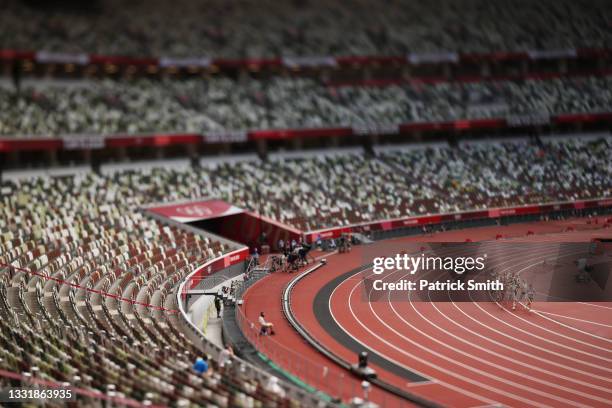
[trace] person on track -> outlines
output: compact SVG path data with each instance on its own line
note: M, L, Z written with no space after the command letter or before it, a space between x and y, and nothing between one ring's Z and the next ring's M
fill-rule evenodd
M278 250L281 254L284 253L285 249L285 244L283 240L284 239L279 239L277 244L277 248Z
M259 317L258 319L260 326L260 335L275 335L273 323L266 321L264 312L261 312Z
M512 299L512 310L516 310L517 303L521 303L525 296L527 291L527 283L520 277L519 273L513 272L511 273L512 289L510 295Z
M501 281L503 285L503 289L498 292L497 304L498 303L501 309L502 307L503 309L503 303L507 296L505 296L511 292L511 287L510 289L511 283L509 278L509 274L507 272L505 273L501 273L500 276L500 281Z
M506 294L507 302L512 304L515 308L515 304L517 295L517 283L515 277L512 273L508 273L507 275L508 287Z
M336 243L335 239L331 238L333 239L330 239L329 243L329 247L332 251L336 249Z
M255 248L253 252L252 257L255 266L259 265L259 253L257 248Z

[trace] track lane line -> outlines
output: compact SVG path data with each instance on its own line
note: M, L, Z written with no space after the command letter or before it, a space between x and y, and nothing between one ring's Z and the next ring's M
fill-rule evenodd
M438 370L469 383L476 385L493 393L524 404L539 407L549 407L550 405L545 404L514 394L507 392L492 385L484 383L478 380L458 374L454 371L436 365ZM402 355L410 356L410 354L403 349L393 344L367 328L356 315L353 309L351 301L355 291L359 284L353 286L349 295L349 309L354 319L363 327L375 338L384 344L388 345ZM468 366L459 362L452 361L439 353L430 349L411 339L405 339L411 344L443 360L450 362L449 367L453 364L457 365L467 370L476 372L484 377L488 377L486 372ZM383 320L379 318L375 311L371 312L377 317L376 320L392 332L396 331ZM496 382L507 383L504 379L496 378ZM488 403L496 404L496 402L485 401ZM522 386L514 384L520 389ZM428 365L434 365L432 362ZM369 348L374 349L370 345Z
M450 347L448 344L426 333L406 320L396 311L390 298L391 293L389 292L387 302L384 304L390 306L396 316L403 322L413 330L419 333L435 343L447 348L454 352L461 354L469 358L482 364L491 366L503 371L520 377L522 374L516 371L475 356L460 349ZM556 389L570 393L572 395L576 394L588 399L608 404L612 401L600 398L600 397L574 390L542 379L531 375L531 380ZM411 291L408 294L410 304L415 312L426 322L440 328L424 316L416 309L410 297ZM560 402L565 401L567 398L558 397L554 394L540 392L544 395L552 396ZM394 333L405 339L408 339L397 330L390 328ZM445 331L451 338L457 338ZM399 279L403 279L410 274L406 274ZM535 389L530 389L537 393L541 391ZM378 315L372 307L373 312L378 318ZM604 388L599 388L606 392L610 392ZM481 350L486 352L488 351L480 347ZM550 371L542 370L550 374ZM572 401L578 404L582 404L576 401ZM388 277L396 272L385 276ZM511 383L506 377L505 380ZM428 272L425 276L431 272Z
M604 327L611 328L612 328L612 325L596 322L591 321L583 319L576 318L568 316L541 310L533 310L537 315L544 314L559 317L566 319L568 319L578 321L585 323ZM612 340L609 341L612 342Z
M436 383L441 385L451 390L488 404L499 404L495 401L481 396L475 393L464 389L447 382L436 379ZM374 349L362 341L359 337L355 337L355 340L366 348L371 350L385 358L392 361L396 361L397 364L406 369L414 372L426 378L431 378L431 376L400 363L393 358L382 352ZM454 373L428 361L410 353L406 352L411 358L426 366L432 367L451 376L456 377ZM332 317L341 329L347 333L351 333L339 321L334 314L331 304L334 294L334 292L339 288L337 287L333 291L329 301L329 306ZM355 318L358 322L360 326L372 335L376 335L373 332L363 325L359 319ZM390 343L383 340L383 342L393 349L398 349ZM466 381L474 385L479 385L472 383L474 382Z
M537 327L545 331L555 334L559 336L576 342L585 345L595 348L603 352L612 353L612 348L599 346L593 344L561 333L544 327L542 325L538 325ZM598 336L594 334L586 332L577 328L558 322L545 316L540 315L540 317L569 329L611 344L612 340ZM524 319L514 313L513 315L517 318L527 323L532 326L536 326L534 323ZM612 363L612 359L601 357L599 358ZM501 307L510 312L507 308L500 303L495 302ZM519 274L529 267L525 267L516 272ZM559 258L573 255L571 254L560 255Z

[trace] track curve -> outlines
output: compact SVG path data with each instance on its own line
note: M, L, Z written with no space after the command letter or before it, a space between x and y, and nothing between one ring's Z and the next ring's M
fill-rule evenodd
M385 381L443 405L452 406L479 406L497 404L512 406L612 406L612 304L573 302L569 308L567 302L536 304L534 312L508 310L506 306L491 302L459 301L449 293L445 302L414 299L401 302L384 301L364 302L361 274L367 268L359 246L351 254L329 257L327 265L298 284L294 295L300 300L295 309L295 317L319 342L347 361L355 362L356 352L365 348L372 352L371 364ZM566 240L585 241L593 236L612 235L608 230L563 232L557 227L551 231L551 223L528 226L538 234L527 238L528 242ZM551 253L507 253L506 267L521 273L532 273ZM490 239L500 231L492 227L441 234L431 238L446 242L468 234L472 240ZM382 399L377 395L371 398L386 406L400 406L401 402ZM402 242L413 242L424 239L420 237L398 240Z

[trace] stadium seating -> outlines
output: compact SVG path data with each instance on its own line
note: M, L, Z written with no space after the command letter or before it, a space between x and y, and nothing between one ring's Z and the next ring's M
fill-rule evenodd
M208 238L151 220L136 210L135 206L146 198L146 186L129 185L92 175L61 179L37 179L3 184L0 225L0 365L3 369L59 383L67 382L81 390L81 402L99 400L92 392L156 404L184 406L207 403L219 406L284 406L288 402L266 392L263 387L241 373L238 366L232 373L215 370L211 376L199 377L191 373L191 364L200 353L184 336L178 323L176 284L197 266L228 251L227 246Z
M497 144L462 144L458 148L440 147L435 148L384 152L375 158L361 155L321 156L313 159L287 160L270 164L274 168L291 167L291 173L300 175L299 181L295 182L291 200L285 200L281 207L286 212L269 213L270 204L263 199L261 205L268 216L275 217L304 230L312 230L324 227L416 215L454 212L482 208L500 207L542 202L570 201L580 198L604 197L610 195L610 139L591 142L576 140L546 143L540 146L524 142ZM311 188L299 184L303 182L310 184ZM285 176L283 185L290 184Z
M457 149L439 148L428 149L425 154L416 152L388 152L381 155L383 159L400 166L413 177L414 182L426 186L435 192L442 193L444 199L433 203L435 213L454 212L474 208L506 207L531 203L555 201L571 201L581 198L605 197L610 193L610 166L609 139L587 142L575 139L561 142L550 141L540 146L523 142L496 144L483 143L463 144ZM597 167L603 171L593 171Z
M331 151L308 157L275 156L265 161L255 160L203 162L201 167L189 169L155 168L148 170L119 171L103 176L87 176L81 183L88 185L84 194L93 194L90 182L98 189L94 196L102 202L107 199L132 208L146 202L157 202L213 196L306 231L326 227L416 215L451 212L482 208L510 206L531 203L597 198L610 195L610 139L571 139L546 141L540 145L526 141L513 141L502 143L463 143L453 149L447 145L434 145L413 149L384 149L374 157L357 152ZM161 240L149 230L146 237L150 240ZM9 186L7 192L19 191L24 187ZM125 219L121 222L134 228L134 220ZM101 215L94 206L92 219ZM40 189L49 188L48 183L34 186ZM217 249L209 251L209 257L218 255ZM91 204L78 202L89 211ZM26 184L27 192L35 188Z
M0 368L61 383L68 382L82 391L82 400L98 399L94 392L158 404L190 405L205 402L219 406L287 406L293 402L265 392L262 384L238 370L230 373L215 369L214 374L200 378L189 370L199 351L189 341L178 322L176 285L197 266L232 249L209 238L152 220L137 209L148 202L215 196L304 230L410 215L446 212L537 202L546 202L610 196L612 187L611 147L609 139L553 139L542 142L468 143L452 148L445 145L400 149L382 149L375 155L338 151L306 157L276 156L267 160L207 163L197 168L180 170L165 168L111 172L105 175L87 173L63 177L4 181L0 187Z
M214 197L305 232L403 217L612 196L612 138L607 136L513 139L446 143L394 146L377 145L409 134L417 140L427 127L438 141L442 130L426 122L450 122L444 138L492 131L493 127L463 126L463 119L503 119L505 137L546 122L545 131L573 131L579 127L553 115L576 114L588 131L605 126L612 112L612 77L609 70L612 10L609 0L471 0L389 1L375 8L370 0L206 0L165 0L71 2L73 6L17 0L1 0L0 21L0 140L0 317L0 387L34 385L32 378L73 387L79 394L78 406L309 407L326 396L288 382L267 388L268 372L237 358L227 366L210 355L210 372L198 376L191 365L209 349L219 351L182 312L181 289L190 274L209 261L234 258L235 243L152 217L143 209L148 204ZM27 178L18 168L43 164L86 164L92 167ZM285 152L287 146L312 148L311 139L321 146L366 143L367 147ZM212 152L241 151L256 146L259 156L210 159ZM160 158L154 164L121 168L124 161L150 154ZM188 152L183 167L165 166L161 160ZM342 127L330 141L307 129ZM244 288L255 280L246 273ZM459 61L456 66L430 64Z
M498 81L471 83L444 83L433 85L418 84L380 88L366 87L328 88L311 79L284 79L238 82L227 79L172 81L112 81L64 83L45 82L25 87L20 94L9 88L0 86L0 134L8 136L23 135L49 136L75 133L82 134L130 134L162 132L179 132L200 133L220 131L241 131L261 129L316 128L335 126L397 125L403 123L534 116L547 117L554 114L608 112L612 104L612 77L586 77L548 80Z
M603 197L610 195L612 174L609 138L586 140L570 139L544 142L541 146L527 141L463 144L456 148L444 145L420 149L382 151L376 158L355 152L325 152L313 157L273 157L266 161L252 160L233 162L203 163L202 167L187 171L154 168L151 173L135 172L128 177L120 172L114 178L138 185L156 185L147 191L153 201L208 196L214 196L305 231L334 226L415 215L443 213L482 208L511 206L531 203L565 201Z
M5 0L0 18L0 48L76 53L147 56L247 58L285 56L365 55L404 55L409 52L427 53L456 51L471 52L521 51L530 50L556 50L581 47L608 47L612 40L609 24L611 10L608 1L540 0L536 2L525 0L509 2L436 0L425 2L402 1L385 3L385 7L374 7L366 0L352 1L349 5L340 1L316 0L277 3L272 0L248 1L209 1L202 3L177 0L169 3L159 0L126 3L119 0L107 0L93 3L93 12L82 11L62 14L60 18L47 10L37 11L26 6L20 0Z

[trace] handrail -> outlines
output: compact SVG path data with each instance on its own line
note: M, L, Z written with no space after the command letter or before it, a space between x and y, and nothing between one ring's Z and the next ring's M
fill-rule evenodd
M254 258L252 257L250 257L246 268L246 272L245 272L248 277L250 274L250 273L254 267Z

